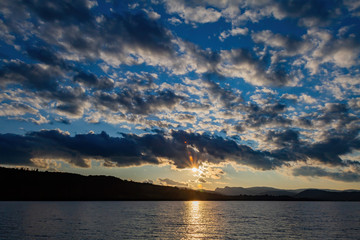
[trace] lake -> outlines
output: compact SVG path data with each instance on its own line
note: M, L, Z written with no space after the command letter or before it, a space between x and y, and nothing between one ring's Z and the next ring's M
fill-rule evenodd
M281 202L259 201L136 201L120 201L118 202L0 202L0 240L15 239L31 240L50 239L58 240L81 239L200 239L356 239L360 239L360 202Z

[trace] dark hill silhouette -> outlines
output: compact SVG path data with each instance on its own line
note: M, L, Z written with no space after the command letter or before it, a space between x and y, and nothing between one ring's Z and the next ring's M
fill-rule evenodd
M221 195L186 189L181 189L174 187L161 186L145 183L140 183L122 180L118 178L109 176L84 176L76 174L53 172L43 172L4 168L0 168L0 179L2 186L0 200L196 200L222 200L227 198Z
M309 189L299 193L294 196L296 198L303 198L316 200L335 201L360 201L360 191L350 191L332 192L323 190L313 189Z
M223 188L217 188L215 189L215 193L221 194L229 196L246 195L253 195L255 196L260 195L281 196L293 196L300 192L304 190L305 189L293 190L287 190L279 189L268 187L252 187L248 188L238 187L227 187L227 186Z
M301 195L301 192L294 197L287 196L253 195L246 195L228 196L207 191L199 191L174 187L154 185L147 183L140 183L123 180L110 176L85 176L77 174L53 172L45 172L20 169L6 168L0 167L0 179L1 185L0 200L60 200L64 201L77 200L250 200L273 201L316 200L343 200L360 201L360 193L346 192L348 195L343 199L340 194L335 198L323 198L324 195L314 197L314 195L308 194Z

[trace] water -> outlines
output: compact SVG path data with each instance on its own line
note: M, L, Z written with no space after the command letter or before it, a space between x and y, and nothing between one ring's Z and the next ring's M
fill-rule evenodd
M161 201L147 202L137 202L0 202L0 240L15 239L31 240L52 239L57 240L84 239L213 239L360 239L360 202L259 202L233 201L229 202L213 201L165 202Z

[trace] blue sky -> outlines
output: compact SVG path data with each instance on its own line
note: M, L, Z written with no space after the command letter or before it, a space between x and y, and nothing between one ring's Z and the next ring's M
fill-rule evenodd
M93 1L89 0L63 1L16 1L4 0L0 4L0 163L4 166L26 167L86 174L104 174L137 181L146 181L158 184L210 189L227 186L269 186L287 188L311 187L345 189L360 188L360 141L359 137L360 87L359 57L360 51L360 3L354 0L332 1L213 0Z

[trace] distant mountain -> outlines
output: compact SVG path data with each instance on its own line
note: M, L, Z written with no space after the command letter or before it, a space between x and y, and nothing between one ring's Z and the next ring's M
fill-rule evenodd
M313 189L309 189L299 193L294 196L296 198L300 198L317 200L336 201L359 201L360 199L360 191L349 191L333 192L322 190Z
M228 196L237 196L241 195L256 196L286 196L291 197L298 200L308 200L331 201L360 201L360 190L347 190L341 191L337 190L333 190L307 189L285 190L268 187L252 187L248 188L236 187L226 187L224 188L216 188L214 192L220 194Z
M230 200L255 201L296 201L319 200L346 201L360 201L360 191L351 191L333 192L321 190L284 190L265 187L243 188L219 188L212 192L208 191L199 191L174 187L154 185L147 183L139 183L131 181L122 180L118 178L109 176L85 176L77 174L33 171L0 167L0 180L1 184L0 193L0 201L9 200L20 200L24 201L33 200L58 200L62 201L93 200L196 200L219 200L226 201Z
M304 190L304 189L291 190L287 190L279 189L268 187L252 187L248 188L238 187L227 187L223 188L217 188L215 189L215 193L217 193L229 196L248 195L259 196L259 195L280 196L293 196Z

